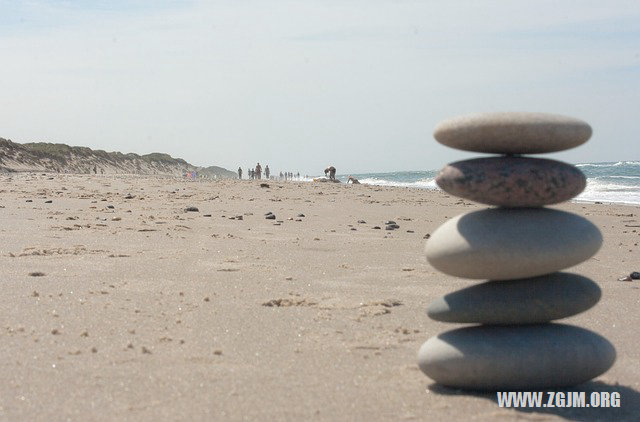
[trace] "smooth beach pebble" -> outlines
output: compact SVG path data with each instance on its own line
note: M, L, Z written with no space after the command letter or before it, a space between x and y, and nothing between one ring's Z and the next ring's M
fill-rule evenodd
M572 316L593 307L601 298L601 291L597 284L585 277L570 273L555 273L537 277L513 280L491 281L465 288L438 298L429 305L427 312L430 318L439 321L457 323L505 324L522 324L541 323Z
M614 347L602 336L584 329L564 324L539 324L524 326L483 326L467 327L446 332L427 340L419 350L418 361L420 369L436 382L449 387L480 390L506 390L523 389L532 390L572 386L585 382L602 374L613 365L616 355Z
M485 204L509 207L535 207L563 202L572 198L582 192L586 185L586 177L577 167L558 161L545 159L516 157L492 157L473 159L451 163L442 169L436 178L436 184L446 192L453 195Z
M597 227L583 217L562 211L543 208L529 208L515 209L495 208L468 213L452 218L438 228L432 235L426 245L425 250L427 259L432 266L443 273L458 277L477 279L504 280L538 276L555 272L583 262L595 254L602 244L602 236Z
M591 127L584 121L569 117L559 115L540 113L504 112L500 113L482 113L466 115L447 120L439 124L434 131L434 136L438 142L450 147L468 151L505 154L520 154L545 153L569 149L581 145L589 139L592 133Z

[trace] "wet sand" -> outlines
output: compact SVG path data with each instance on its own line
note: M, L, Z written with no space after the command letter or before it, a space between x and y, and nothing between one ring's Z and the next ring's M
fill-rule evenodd
M471 394L437 386L417 369L417 350L428 337L456 326L428 320L425 307L438 296L476 282L442 275L427 264L423 252L425 237L452 216L484 207L433 191L360 185L268 182L268 188L255 181L191 182L174 178L127 176L21 174L0 174L0 267L2 271L0 420L417 420L608 419L635 420L640 411L640 281L622 282L616 279L640 269L640 206L570 203L558 207L587 217L602 230L605 241L598 255L569 270L594 279L604 291L602 301L589 311L563 321L603 333L616 347L619 356L612 370L581 388L585 391L621 391L620 409L500 409L493 394ZM384 229L386 220L394 220L401 228L390 232ZM275 220L264 219L267 211L276 214Z

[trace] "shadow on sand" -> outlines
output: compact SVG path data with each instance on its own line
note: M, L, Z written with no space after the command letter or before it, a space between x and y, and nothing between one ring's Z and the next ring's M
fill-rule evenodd
M531 414L535 413L556 415L570 420L581 421L640 421L640 393L632 388L615 384L611 385L598 381L593 381L575 387L559 390L550 390L560 392L585 392L585 403L589 403L589 398L592 392L605 392L612 393L617 391L620 395L620 407L596 408L543 407L539 408L512 408L514 411ZM437 384L433 384L428 387L431 392L441 395L462 396L473 396L493 401L498 408L497 394L493 392L479 392L455 389L446 387ZM548 399L549 395L545 395L544 401Z

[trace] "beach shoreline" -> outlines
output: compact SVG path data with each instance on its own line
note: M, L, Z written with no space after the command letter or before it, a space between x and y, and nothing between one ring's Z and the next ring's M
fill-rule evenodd
M464 393L435 386L417 367L416 354L421 344L433 335L458 326L429 320L424 310L437 297L479 281L457 279L437 272L424 259L424 239L451 216L487 207L434 190L385 186L237 180L190 181L176 177L39 173L1 173L0 177L1 265L3 270L2 347L0 418L11 420L90 419L94 420L213 419L424 420L450 418L492 420L499 418L587 418L596 415L630 421L640 410L640 351L637 346L640 318L637 311L640 281L622 282L617 279L640 269L640 205L572 201L551 207L585 216L601 230L605 242L596 256L568 270L593 279L602 288L602 301L589 311L561 321L599 332L613 343L619 356L612 369L583 388L622 393L620 409L499 409L492 395ZM400 229L384 230L388 219L396 222ZM269 211L277 217L265 219Z

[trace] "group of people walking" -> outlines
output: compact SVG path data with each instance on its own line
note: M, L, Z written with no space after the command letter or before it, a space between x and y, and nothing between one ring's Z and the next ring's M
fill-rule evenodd
M255 168L247 168L247 178L252 179L262 179L262 174L263 172L262 167L258 161ZM270 170L268 165L266 165L264 171L265 178L268 179L270 178ZM242 179L243 172L240 166L237 171L238 173L238 179Z
M292 172L280 172L278 176L271 176L271 170L267 164L264 169L264 178L266 179L291 180L300 178L300 174L299 172L295 174ZM257 179L259 180L263 178L263 170L261 165L258 162L254 168L248 168L246 174L248 179ZM239 180L243 178L243 170L240 166L237 171Z
M286 172L280 172L278 176L272 176L269 166L267 164L264 169L264 179L282 180L286 181L295 179L300 181L300 173ZM247 168L247 179L262 179L263 171L262 167L258 161L255 168ZM324 171L326 177L327 177L331 180L336 181L336 170L334 166L328 166ZM239 180L243 178L243 170L240 166L237 171ZM349 177L349 182L354 183L359 183L356 178ZM308 179L308 176L304 177Z
M292 172L280 172L279 176L279 180L284 180L284 181L296 179L300 179L300 174L299 172L295 174Z

